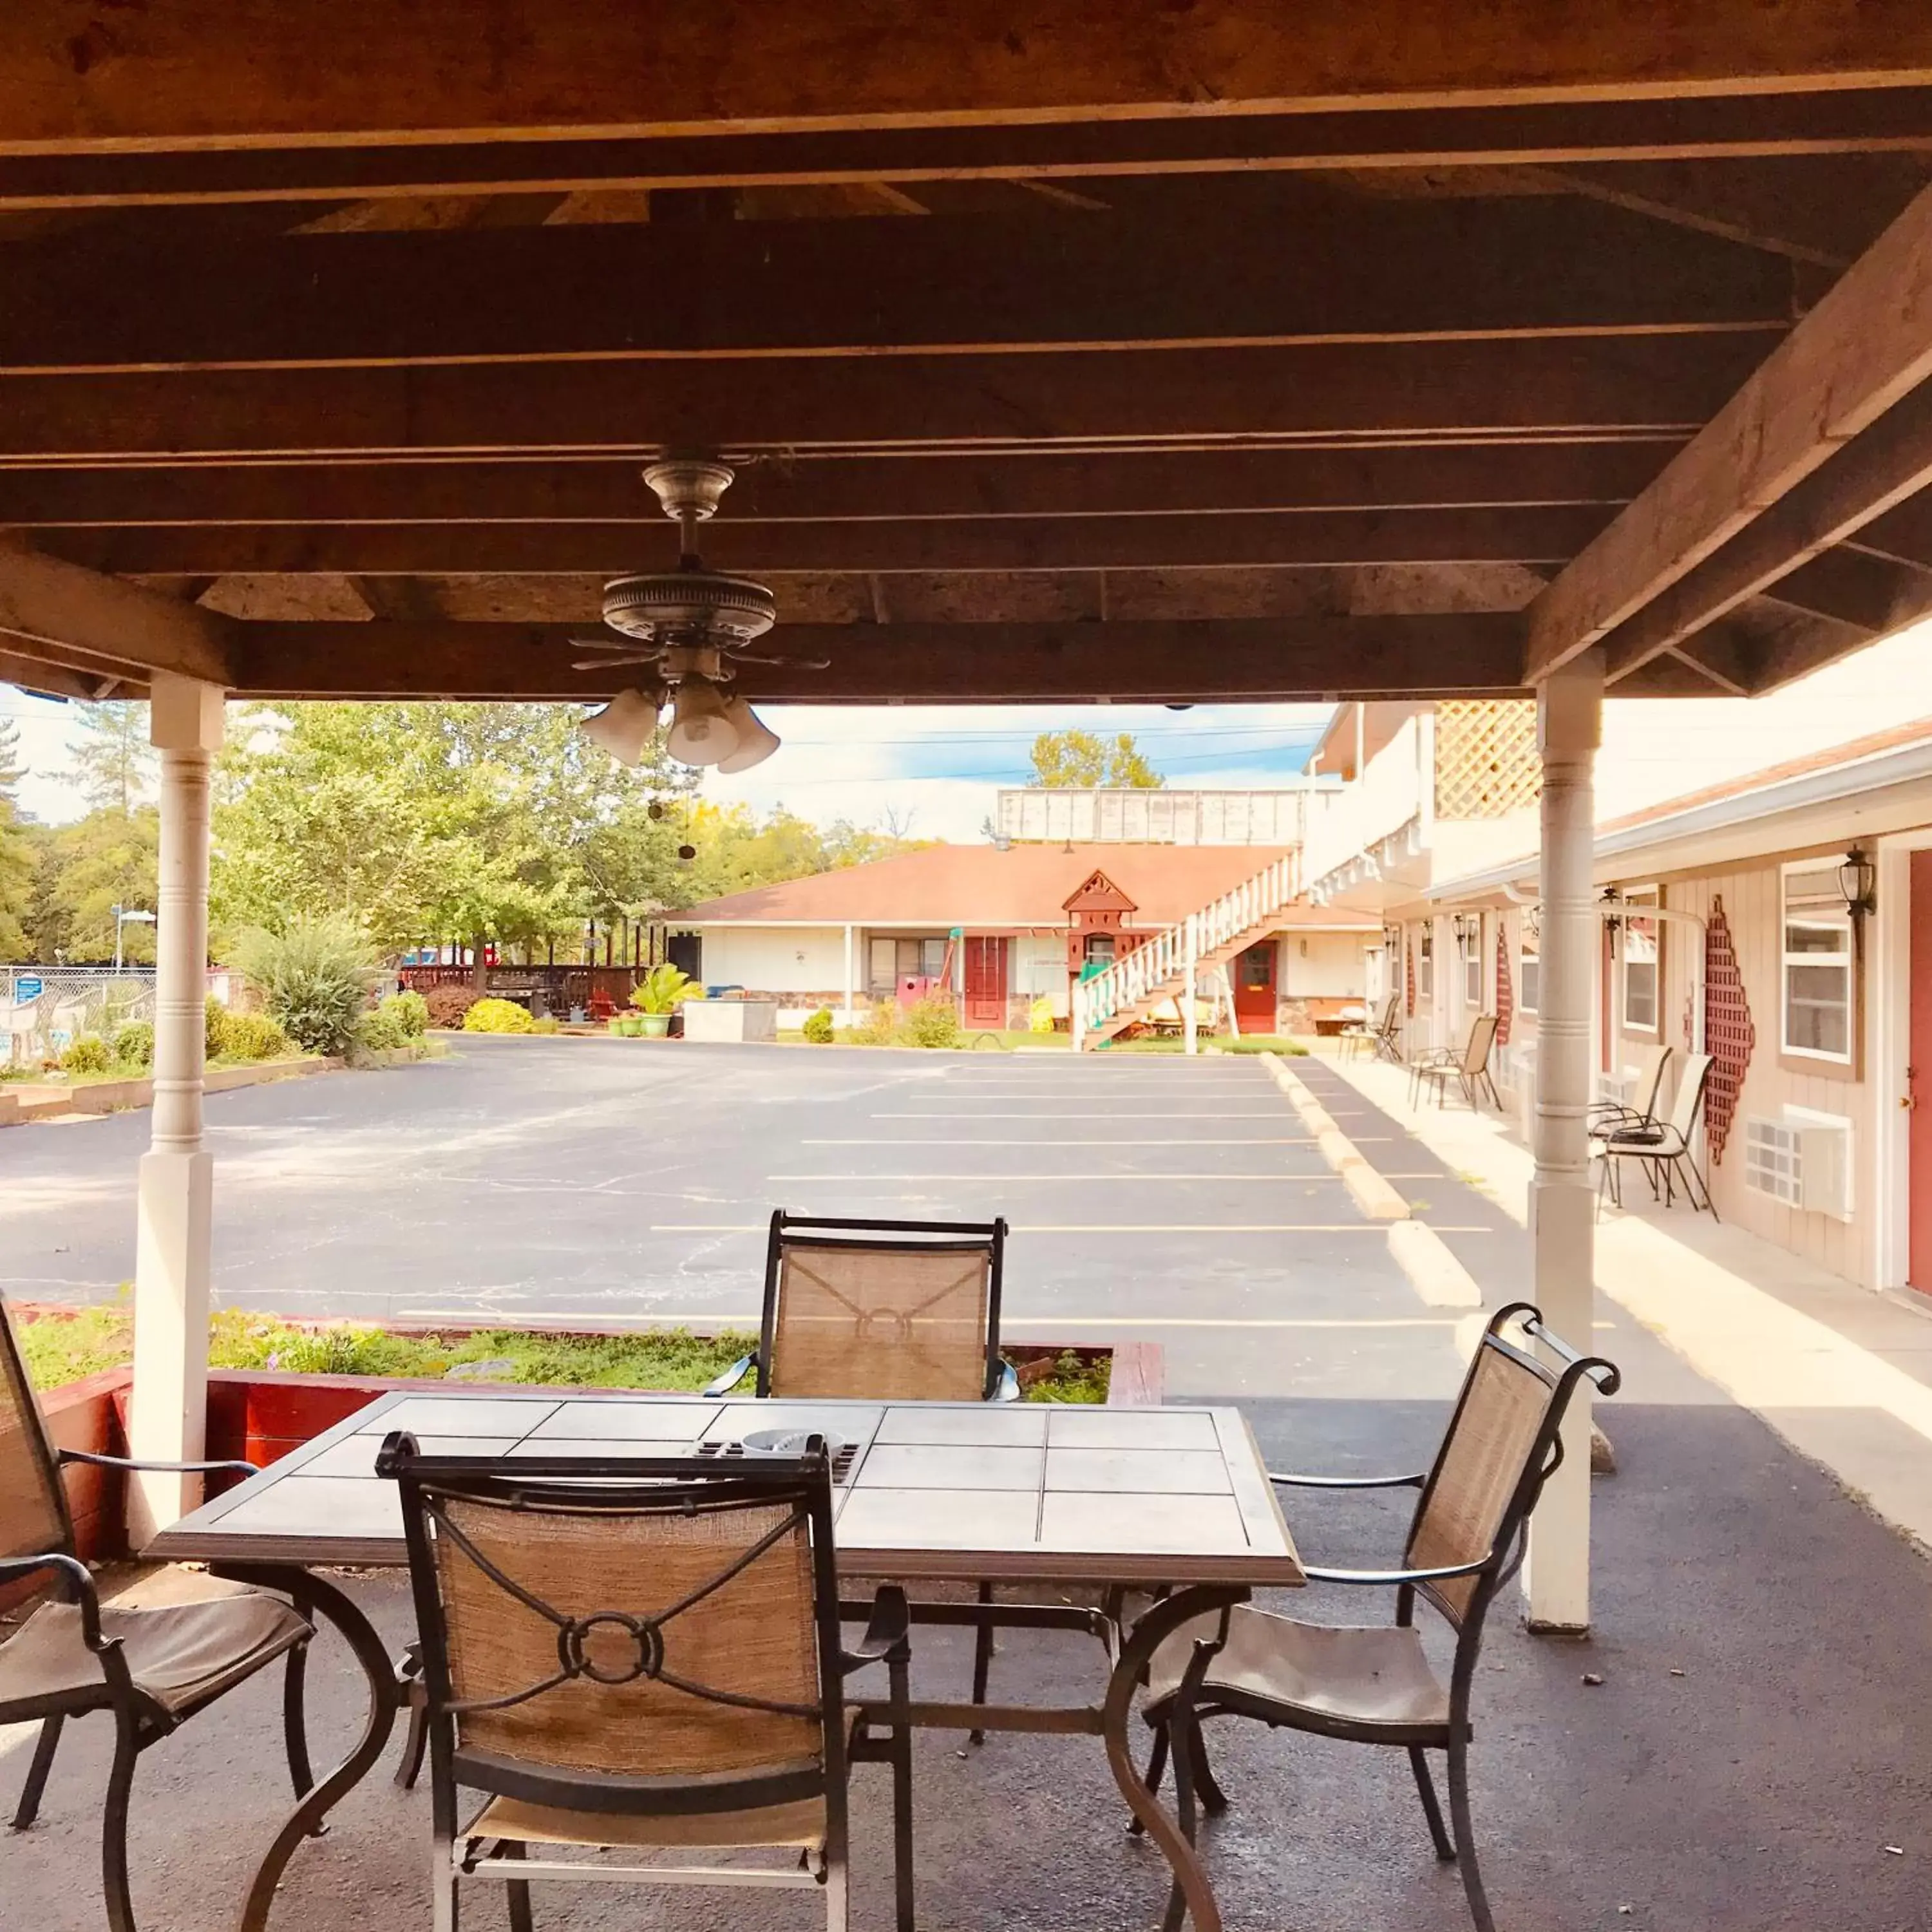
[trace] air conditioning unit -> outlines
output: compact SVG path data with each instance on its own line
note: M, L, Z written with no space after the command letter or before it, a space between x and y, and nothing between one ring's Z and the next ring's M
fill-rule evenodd
M1852 1128L1850 1119L1790 1106L1780 1118L1750 1117L1745 1121L1744 1180L1745 1188L1802 1211L1820 1213L1844 1221L1852 1214Z

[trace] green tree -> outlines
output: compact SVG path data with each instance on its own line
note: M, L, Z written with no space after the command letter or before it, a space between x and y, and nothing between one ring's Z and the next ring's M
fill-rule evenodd
M158 818L153 806L139 807L124 813L112 805L95 809L73 824L34 830L41 850L27 923L28 945L34 958L46 962L110 961L115 952L114 905L154 910L158 892ZM154 926L130 923L122 931L124 957L129 964L151 964L154 958Z
M18 728L10 720L0 718L0 962L24 961L29 956L27 927L32 911L38 856L37 844L18 806L16 788L25 772L20 760Z
M1165 780L1137 747L1131 734L1119 734L1111 740L1078 729L1040 734L1034 740L1030 754L1035 774L1028 783L1035 788L1088 788L1102 787L1154 789L1164 787Z
M157 760L148 738L148 710L146 703L132 700L108 700L76 705L74 718L82 735L69 744L82 793L92 807L116 810L124 817L133 812L148 795Z

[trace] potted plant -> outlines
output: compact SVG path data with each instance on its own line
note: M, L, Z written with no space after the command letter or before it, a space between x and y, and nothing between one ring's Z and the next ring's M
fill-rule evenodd
M642 1015L642 1032L646 1037L662 1038L668 1033L672 1014L692 983L688 975L667 961L653 968L632 991L629 1003Z

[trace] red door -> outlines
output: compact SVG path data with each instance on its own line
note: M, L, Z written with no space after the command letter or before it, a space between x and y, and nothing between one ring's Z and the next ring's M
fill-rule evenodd
M1001 936L974 935L964 940L964 974L965 1024L969 1027L1001 1030L1005 1027L1007 1014L1007 939Z
M1243 1034L1273 1034L1276 1025L1277 944L1271 939L1256 944L1238 956L1234 963L1234 1004L1238 1030Z
M1910 1010L1907 1102L1912 1110L1909 1138L1909 1263L1910 1285L1922 1291L1932 1293L1932 850L1910 854Z

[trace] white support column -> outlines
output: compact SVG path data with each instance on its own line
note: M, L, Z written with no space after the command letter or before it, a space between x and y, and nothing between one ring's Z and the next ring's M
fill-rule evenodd
M1530 1222L1534 1253L1533 1298L1552 1328L1580 1352L1593 1345L1594 1192L1592 1184L1586 1120L1592 1094L1591 1013L1599 930L1593 902L1594 756L1600 740L1603 689L1600 652L1594 650L1546 680L1538 694L1538 734L1542 760L1540 889L1543 908ZM1563 1464L1545 1490L1532 1522L1528 1559L1522 1573L1531 1629L1551 1634L1584 1634L1589 1626L1591 1390L1581 1384L1565 1419Z
M856 1024L855 927L849 922L844 927L844 976L845 1023L848 1027Z
M1198 1054L1197 961L1198 950L1196 916L1190 914L1184 922L1184 1041L1186 1054Z
M130 1450L136 1458L192 1461L204 1454L213 1158L202 1146L209 844L209 766L222 739L224 691L211 684L157 672L152 682L151 740L161 753L157 991L151 1149L140 1161ZM129 1496L130 1531L135 1546L194 1506L202 1492L200 1478L154 1474L137 1478Z

